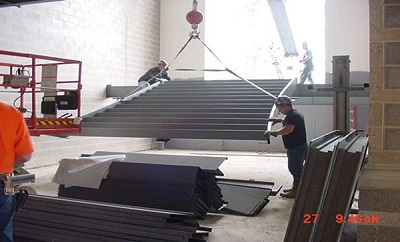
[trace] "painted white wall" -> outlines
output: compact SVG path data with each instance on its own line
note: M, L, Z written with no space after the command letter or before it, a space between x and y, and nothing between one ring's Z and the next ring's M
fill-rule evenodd
M82 79L82 114L92 112L116 101L105 97L106 84L121 85L133 85L137 83L137 79L149 68L155 65L159 58L160 46L159 34L160 30L160 4L158 0L143 1L139 0L115 0L111 1L103 0L70 0L66 1L24 5L20 8L14 7L0 8L0 49L10 51L38 54L79 60L83 62ZM153 139L72 137L65 139L47 136L33 137L35 149L32 161L27 163L27 167L32 167L56 163L63 157L76 157L84 153L92 153L98 150L120 151L124 152L149 149ZM0 92L0 100L9 104L17 95ZM1 59L0 62L7 62Z
M369 72L369 0L326 0L325 11L326 9L326 25L325 29L326 41L326 58L325 63L327 72L332 74L332 56L349 55L350 61L351 61L350 68L351 71L360 71Z
M313 51L315 66L314 76L315 82L321 84L325 83L325 73L332 73L332 57L339 55L350 55L352 72L369 72L369 11L368 0L327 0L323 1L317 0L289 0L285 2L289 19L292 24L294 38L300 54L302 53L301 42L307 41L311 50ZM242 53L250 45L255 45L262 38L267 46L274 39L264 38L265 31L271 34L278 34L270 29L276 27L270 23L271 18L263 19L254 11L254 20L235 25L230 22L231 18L239 19L245 14L241 8L235 8L236 5L244 2L223 0L219 1L210 1L204 0L199 2L199 6L209 10L213 16L207 17L207 12L203 12L205 19L201 36L206 39L206 43L222 60L226 66L248 79L252 78L251 67L244 67L247 62L255 66L253 57ZM172 0L162 0L162 24L167 23L169 27L162 25L161 46L161 56L165 55L171 58L179 51L188 37L190 27L185 18L185 14L190 10L192 1ZM296 57L291 60L279 59L284 63L281 67L288 79L298 75L302 68ZM196 63L202 64L204 60L199 59L202 55L198 53L203 51L203 46L197 48L187 48L188 55L176 64L180 67L187 67L189 62L194 62L192 56L196 56ZM258 67L257 70L268 72L274 71L267 57L257 57L255 61L263 64L265 68ZM260 8L266 8L265 14L270 14L266 1L258 1ZM226 44L222 46L215 42L222 39ZM213 62L211 57L205 56L207 62ZM231 57L227 57L225 52L231 51ZM292 71L285 70L290 66L294 67ZM260 56L266 54L260 48ZM234 59L242 65L236 66ZM251 31L257 25L258 31ZM188 77L185 75L176 75L182 77ZM253 0L252 5L258 2ZM271 76L266 73L267 79ZM208 8L209 5L216 8Z
M186 21L186 14L192 10L192 1L172 0L161 0L161 13L160 56L169 62L173 61L178 53L189 39L189 35L192 31L192 26ZM190 72L174 71L171 69L182 68L187 68L204 69L204 49L198 39L192 39L182 53L177 57L170 67L169 76L172 78L198 78L202 79L204 75L204 72ZM198 10L203 13L204 18L206 18L204 10L204 0L199 0ZM200 38L204 40L204 24L199 24Z

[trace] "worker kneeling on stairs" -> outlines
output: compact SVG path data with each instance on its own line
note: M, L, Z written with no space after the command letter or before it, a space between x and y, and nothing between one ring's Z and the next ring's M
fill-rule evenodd
M265 131L264 134L267 137L281 135L288 158L288 168L293 177L293 186L289 189L284 189L280 196L287 198L295 198L299 184L302 171L308 148L306 133L305 121L303 115L298 110L293 107L293 100L289 97L284 95L276 98L274 102L279 112L287 116L283 119L277 118L272 118L268 119L273 125L277 123L282 123L283 127L277 130Z

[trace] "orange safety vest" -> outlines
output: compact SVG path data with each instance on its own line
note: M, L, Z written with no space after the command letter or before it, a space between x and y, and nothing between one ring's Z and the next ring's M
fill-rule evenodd
M9 174L13 172L15 159L17 157L31 154L34 150L31 139L30 138L30 134L23 117L21 113L15 108L0 102L0 173L5 173Z

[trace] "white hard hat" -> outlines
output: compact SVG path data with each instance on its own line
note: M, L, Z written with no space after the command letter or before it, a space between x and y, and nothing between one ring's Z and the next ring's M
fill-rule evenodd
M281 96L277 97L275 101L274 102L275 105L278 106L286 106L291 104L295 101L288 96L284 95Z
M161 65L166 66L169 64L164 60L160 60L158 63L158 65Z

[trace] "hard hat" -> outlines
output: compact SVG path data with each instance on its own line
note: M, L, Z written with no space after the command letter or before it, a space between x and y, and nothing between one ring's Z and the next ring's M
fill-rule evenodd
M158 65L161 65L166 66L169 64L164 60L160 60L158 63Z
M281 96L277 97L275 101L274 102L275 105L278 106L285 106L290 105L295 101L293 100L288 96L284 95Z

